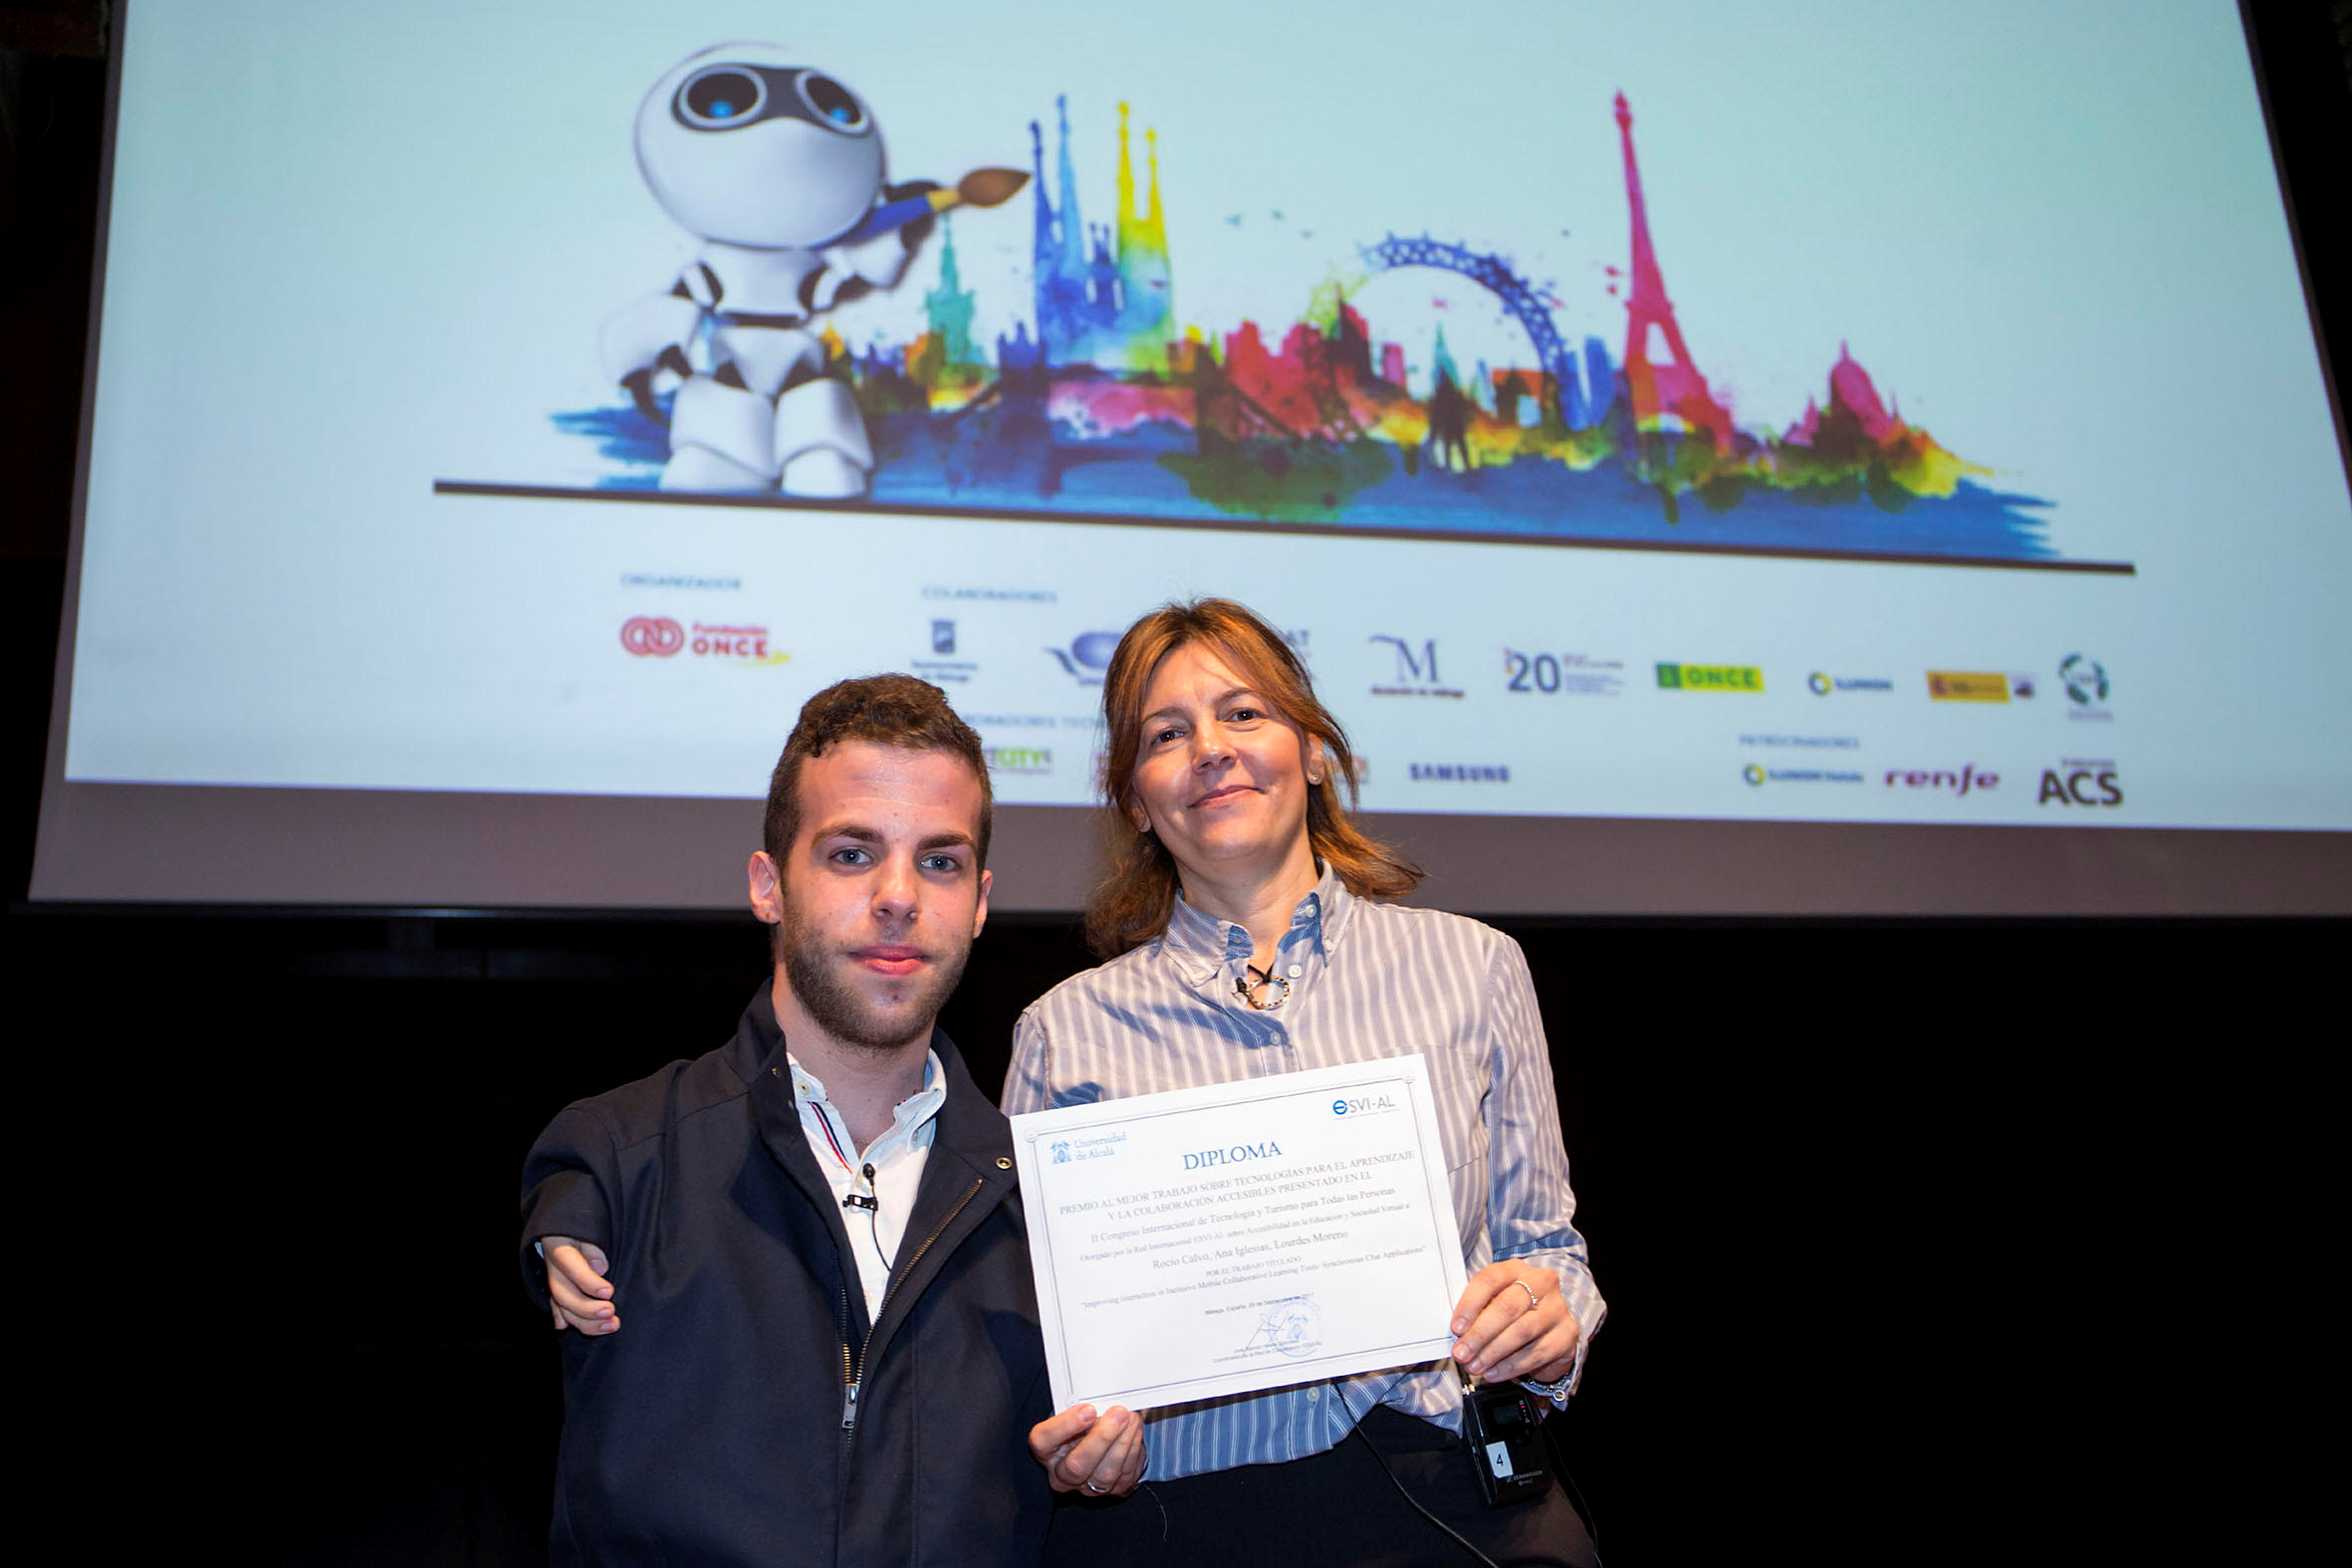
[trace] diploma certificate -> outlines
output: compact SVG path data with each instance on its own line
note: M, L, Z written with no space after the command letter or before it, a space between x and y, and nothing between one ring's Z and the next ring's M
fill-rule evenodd
M1425 1060L1419 1054L1019 1115L1012 1122L1055 1405L1152 1407L1445 1359L1451 1352L1450 1318L1466 1275Z

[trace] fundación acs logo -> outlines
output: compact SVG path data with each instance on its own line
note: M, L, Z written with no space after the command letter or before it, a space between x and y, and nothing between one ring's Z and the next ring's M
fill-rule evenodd
M2084 807L2102 809L2122 806L2125 798L2116 762L2106 759L2064 759L2058 767L2042 770L2036 802L2037 806Z

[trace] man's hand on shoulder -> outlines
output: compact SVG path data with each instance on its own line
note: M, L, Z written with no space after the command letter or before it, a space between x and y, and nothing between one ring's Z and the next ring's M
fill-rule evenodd
M554 1327L559 1333L568 1326L589 1336L614 1333L620 1325L611 1299L613 1287L604 1276L609 1266L607 1257L595 1243L553 1234L541 1237L539 1244L546 1264Z
M1045 1467L1055 1491L1082 1491L1091 1496L1125 1495L1137 1485L1144 1471L1143 1418L1118 1406L1098 1417L1093 1407L1081 1403L1032 1428L1029 1441L1033 1456Z

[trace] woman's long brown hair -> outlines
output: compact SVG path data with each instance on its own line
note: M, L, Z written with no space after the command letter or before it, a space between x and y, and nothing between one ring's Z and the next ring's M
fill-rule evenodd
M1107 747L1102 781L1106 875L1091 897L1084 917L1087 941L1099 958L1112 958L1157 937L1170 919L1179 884L1178 866L1156 835L1136 831L1133 781L1141 745L1141 724L1147 689L1162 661L1178 648L1198 643L1220 655L1258 694L1308 737L1322 743L1323 782L1308 788L1307 825L1311 852L1357 896L1398 898L1420 882L1423 871L1359 829L1347 814L1357 799L1355 765L1342 728L1316 698L1303 666L1283 638L1248 608L1228 598L1166 604L1141 618L1123 634L1106 672L1102 697Z

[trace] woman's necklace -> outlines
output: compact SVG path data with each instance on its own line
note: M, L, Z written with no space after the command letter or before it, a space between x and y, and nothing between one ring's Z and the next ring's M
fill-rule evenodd
M1238 997L1255 1010L1268 1011L1279 1009L1288 999L1292 991L1291 983L1286 977L1263 970L1252 964L1245 963L1245 977L1237 978L1236 989ZM1262 1000L1268 988L1279 987L1270 1000Z

